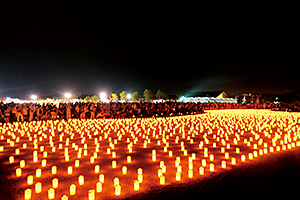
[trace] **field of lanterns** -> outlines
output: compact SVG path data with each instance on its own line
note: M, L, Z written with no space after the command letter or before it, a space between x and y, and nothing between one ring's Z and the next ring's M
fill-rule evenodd
M265 110L221 110L217 111L208 111L204 114L173 117L126 119L112 119L53 121L38 121L0 125L0 157L3 161L1 165L13 170L12 174L7 174L7 178L16 181L21 192L17 195L17 199L103 199L126 198L155 186L160 186L197 179L224 170L229 170L235 166L244 165L262 156L296 148L300 146L300 115L296 113L276 112Z

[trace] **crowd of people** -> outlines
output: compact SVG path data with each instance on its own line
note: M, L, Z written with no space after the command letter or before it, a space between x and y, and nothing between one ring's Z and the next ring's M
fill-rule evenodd
M248 104L234 103L187 103L175 102L153 103L147 103L143 102L135 103L118 103L114 102L108 103L64 103L57 106L53 104L46 104L41 105L32 103L28 104L14 104L16 103L4 104L3 101L0 105L0 122L4 123L13 122L40 120L73 119L87 119L110 118L123 118L146 117L171 116L202 113L206 110L227 109L267 109L285 111L300 111L300 105L294 103L290 104L286 103L281 103L273 104L275 103L263 104L254 103Z

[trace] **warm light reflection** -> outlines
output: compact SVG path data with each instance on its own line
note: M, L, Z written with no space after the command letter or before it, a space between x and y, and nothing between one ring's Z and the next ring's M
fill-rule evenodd
M144 191L150 187L158 185L165 185L199 178L213 173L231 169L235 166L246 165L257 160L261 157L283 151L288 151L300 146L300 114L295 113L275 112L264 110L215 110L204 114L187 116L126 119L105 119L89 120L83 119L38 121L19 123L0 124L0 156L4 157L4 164L16 171L13 177L24 184L20 184L24 192L23 199L39 199L43 198L54 199L82 198L95 199L115 198L122 197L123 193L129 194L135 191ZM90 177L96 175L96 180Z

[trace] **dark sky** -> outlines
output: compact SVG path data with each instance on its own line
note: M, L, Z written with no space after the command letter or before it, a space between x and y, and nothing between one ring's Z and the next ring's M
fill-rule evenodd
M210 5L203 4L177 3L162 4L157 2L129 3L94 4L88 3L75 4L71 1L45 3L31 4L25 1L21 3L0 3L0 94L25 98L34 93L42 97L62 96L66 91L76 95L87 94L98 94L102 91L119 93L123 90L130 92L139 91L140 95L146 88L155 92L160 89L170 94L183 94L190 91L223 90L232 95L246 92L259 93L281 93L300 89L299 76L298 45L296 45L299 36L295 5L265 4L250 2L239 4L220 3L215 2Z

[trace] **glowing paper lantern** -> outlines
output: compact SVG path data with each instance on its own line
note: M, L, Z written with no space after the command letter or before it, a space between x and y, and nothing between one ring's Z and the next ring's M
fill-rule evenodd
M75 167L79 167L80 163L80 160L75 160Z
M21 160L20 163L20 168L24 168L25 166L25 160Z
M139 183L142 183L143 181L143 175L142 174L138 174L138 179Z
M13 163L14 161L14 156L10 156L9 159L9 163Z
M241 155L241 161L244 162L245 162L246 158L245 155Z
M236 165L236 158L233 157L231 160L232 165Z
M75 195L76 193L76 186L77 185L73 184L71 185L70 186L70 195Z
M73 169L72 166L68 166L67 171L68 175L71 175L73 173Z
M51 173L54 174L52 175L57 174L57 167L56 166L52 166L51 171Z
M134 191L138 191L139 189L139 181L138 180L134 180Z
M127 156L127 163L131 163L131 156Z
M54 188L58 188L58 180L59 179L55 178L53 179L52 180L52 187Z
M94 163L94 156L91 156L90 159L90 163Z
M120 185L116 185L115 188L115 195L118 196L121 194L121 186Z
M46 167L47 163L47 161L48 160L44 159L42 161L42 167Z
M42 170L40 169L36 169L36 176L37 178L41 177Z
M97 182L96 185L96 192L98 193L102 192L102 183L101 182Z
M117 163L114 159L112 162L112 168L116 168L117 164Z
M22 169L21 168L17 168L16 171L16 176L19 177L22 175Z
M48 199L54 199L55 197L55 190L52 188L51 187L48 191Z
M61 198L61 200L68 200L68 196L67 195L63 195Z
M222 168L226 168L226 161L221 161L221 166Z
M200 175L204 175L204 167L199 167L199 173Z
M122 174L125 175L127 174L127 166L123 166L122 169Z
M28 185L32 185L33 183L33 176L31 175L30 174L27 178L27 183Z
M176 181L180 181L181 179L181 173L180 172L176 172Z
M206 159L202 159L202 166L205 167L206 167Z
M24 193L25 200L30 200L31 198L31 196L32 190L28 188L28 189L25 190L25 195Z
M100 174L99 177L99 181L102 183L104 183L104 174Z
M189 178L193 178L193 171L194 170L190 169L188 171L188 176Z
M81 174L78 178L79 185L84 185L84 176L82 175Z
M214 164L212 162L210 165L210 171L213 172L214 170Z
M95 198L95 190L89 190L88 193L88 200L94 200Z
M160 176L160 185L164 185L165 183L165 176L161 175L163 176Z
M35 185L35 192L37 193L41 193L42 189L42 185L41 182L37 182Z

